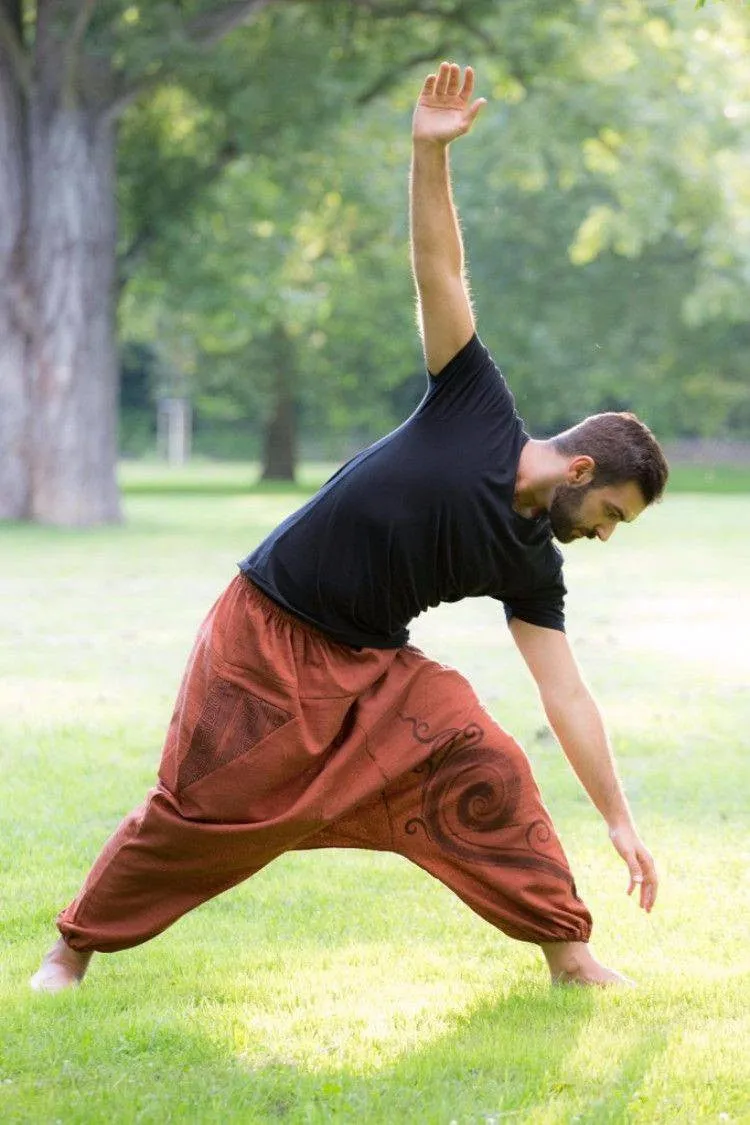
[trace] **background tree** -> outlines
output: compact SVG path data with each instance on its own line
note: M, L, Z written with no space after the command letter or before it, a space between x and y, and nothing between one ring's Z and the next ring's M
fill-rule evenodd
M482 21L488 56L474 50L483 90L492 97L478 136L453 150L481 332L506 367L529 424L550 433L597 409L636 407L664 436L748 432L746 289L748 242L742 234L750 206L746 196L747 133L741 116L747 103L747 18L727 7L697 18L692 8L664 2L562 9L506 3ZM353 115L351 91L340 103L311 150L277 137L262 159L238 164L198 198L191 242L165 229L125 300L129 322L146 297L156 310L168 307L199 341L195 388L202 404L264 419L306 417L327 433L349 429L364 442L405 414L421 392L420 359L412 324L404 218L409 118L416 74L388 98ZM334 101L341 84L336 70L316 67L316 105ZM292 428L273 426L274 436L286 433L283 455L265 475L292 473ZM279 371L267 331L271 321L284 325L284 373ZM254 104L254 113L273 122L273 84L263 81L270 102ZM394 385L409 388L394 411ZM290 408L275 412L273 394Z
M361 68L362 91L381 82L384 57L391 67L427 40L435 50L437 32L462 6L446 4L430 16L421 4L367 3L273 4L266 0L172 0L139 5L125 0L40 0L26 7L21 0L0 0L0 165L2 173L0 264L0 396L0 515L74 525L116 520L120 515L116 480L116 362L114 332L115 262L115 141L118 118L147 89L156 89L175 77L193 73L198 87L249 91L258 78L246 65L254 29L236 32L250 20L261 24L274 6L288 8L302 38L308 26L325 26L345 49L347 36L363 41L363 25L377 21L390 45L387 56L373 51ZM317 115L304 98L293 95L299 75L286 73L289 127L300 130ZM262 135L264 122L252 119L251 103L238 95L226 120L228 138L235 125ZM232 50L215 58L215 69L206 60L232 31ZM221 152L224 161L232 157L232 139ZM341 50L342 74L346 74L347 51Z
M462 152L459 184L480 317L486 338L513 373L513 385L532 424L548 432L571 423L581 412L613 407L638 407L664 436L748 432L748 282L750 275L748 168L748 14L725 7L696 17L687 6L631 4L595 6L555 37L544 74L499 58L486 63L494 94L483 123L496 142Z
M394 419L384 408L389 391L421 366L415 329L405 221L408 123L395 130L374 116L361 115L356 128L329 129L324 144L311 153L281 142L273 156L238 159L194 208L189 239L164 234L128 286L121 305L124 332L163 347L172 335L188 335L196 341L198 357L192 389L200 411L260 417L263 429L263 475L268 479L292 479L298 454L297 421L302 411L326 432L357 431L366 434Z

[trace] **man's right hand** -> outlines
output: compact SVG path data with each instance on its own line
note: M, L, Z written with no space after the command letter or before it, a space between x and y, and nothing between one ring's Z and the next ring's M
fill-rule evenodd
M609 834L612 844L628 867L630 879L627 893L631 895L637 886L639 889L639 904L648 914L654 906L658 888L658 878L653 858L641 841L632 825L627 823L609 827Z
M460 66L445 62L440 65L437 75L431 74L426 79L413 116L412 136L415 142L424 141L447 145L457 137L469 132L480 110L486 103L486 99L471 100L474 87L474 70L470 67L466 68L462 84Z

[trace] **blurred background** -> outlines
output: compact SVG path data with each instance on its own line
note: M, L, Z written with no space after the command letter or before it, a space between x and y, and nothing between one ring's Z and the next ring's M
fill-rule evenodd
M732 1L696 7L691 0L474 0L360 0L352 3L83 0L0 0L0 518L79 526L119 521L118 461L252 460L265 480L293 480L303 459L339 461L409 414L425 389L408 258L406 211L410 113L425 74L444 58L474 65L487 106L473 134L453 147L454 176L481 335L508 377L531 433L546 436L600 409L635 409L681 461L749 462L750 451L750 10Z

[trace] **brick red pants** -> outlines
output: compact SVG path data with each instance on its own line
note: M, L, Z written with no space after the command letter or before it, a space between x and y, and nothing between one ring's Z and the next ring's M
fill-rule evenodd
M166 739L157 785L121 824L96 861L78 897L58 917L59 930L75 950L117 951L150 939L197 905L241 882L287 850L326 847L354 847L393 851L406 857L446 884L478 914L513 938L534 942L589 940L592 919L577 895L568 865L521 748L490 718L463 677L408 646L398 650L352 649L337 644L283 611L242 576L236 577L214 606L201 628L187 668Z

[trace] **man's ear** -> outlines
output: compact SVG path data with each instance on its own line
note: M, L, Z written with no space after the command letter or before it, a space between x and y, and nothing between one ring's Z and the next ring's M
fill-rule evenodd
M574 486L585 486L591 484L593 479L596 466L593 458L587 455L577 455L571 459L568 465L567 476L567 484Z

